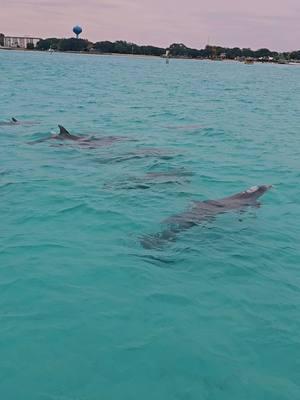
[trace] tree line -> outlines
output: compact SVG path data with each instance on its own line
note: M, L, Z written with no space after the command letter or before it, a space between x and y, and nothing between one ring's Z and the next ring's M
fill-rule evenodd
M148 45L144 46L140 46L134 43L119 40L114 42L108 41L101 41L94 43L84 39L68 38L70 39L49 38L38 41L37 50L47 50L51 49L57 51L76 51L85 52L106 53L127 54L142 55L163 56L169 50L170 57L195 58L208 58L215 59L222 58L231 59L242 58L267 59L271 58L276 59L291 59L300 60L300 51L280 53L264 48L257 50L252 50L249 48L238 48L240 47L229 48L218 46L207 45L204 49L196 49L190 48L181 43L174 43L167 49Z
M72 51L89 52L110 53L125 54L146 55L161 56L166 53L166 49L153 46L139 46L133 43L129 43L125 41L115 41L117 42L104 41L93 43L87 40L83 39L78 39L72 38L68 39L48 38L49 39L44 39L38 42L37 46L37 50L48 50L50 49L58 51Z

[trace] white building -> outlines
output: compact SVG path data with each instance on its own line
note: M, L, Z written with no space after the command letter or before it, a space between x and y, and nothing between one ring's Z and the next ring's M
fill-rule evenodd
M4 36L4 47L11 48L27 48L28 44L32 44L35 48L37 44L41 39L40 38L26 37L6 36Z

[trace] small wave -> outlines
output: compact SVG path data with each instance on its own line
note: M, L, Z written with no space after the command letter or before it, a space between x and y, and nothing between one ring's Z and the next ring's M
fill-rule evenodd
M146 299L152 303L169 304L177 306L182 306L184 307L189 306L192 304L191 299L187 296L173 293L163 293L155 292L157 293L152 293L148 295L147 295Z
M67 245L59 243L38 243L40 244L32 243L33 244L28 243L28 244L11 245L3 247L0 251L1 254L11 253L11 251L20 250L30 250L28 249L35 250L56 249L65 249L69 247Z

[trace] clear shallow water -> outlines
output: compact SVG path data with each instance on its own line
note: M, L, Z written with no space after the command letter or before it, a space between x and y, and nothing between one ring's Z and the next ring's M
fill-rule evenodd
M0 81L1 121L14 116L21 120L40 122L32 126L0 126L0 217L0 393L5 400L35 399L163 399L299 399L300 389L300 299L299 148L300 67L201 62L172 60L168 67L161 59L1 52L0 56L1 76ZM192 201L224 197L254 185L272 183L276 188L265 195L260 209L220 216L211 224L191 229L161 250L145 250L138 241L141 236L160 231L162 219L186 209ZM58 131L58 122L74 133L97 136L125 136L132 139L97 148L75 146L54 146L54 141L28 144ZM175 172L167 177L153 177L148 173Z

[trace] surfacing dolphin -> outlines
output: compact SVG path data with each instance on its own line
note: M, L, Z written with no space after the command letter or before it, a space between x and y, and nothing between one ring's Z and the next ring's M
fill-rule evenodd
M163 222L168 228L158 233L142 237L141 244L144 248L149 249L161 248L165 244L172 241L175 241L178 234L195 226L212 220L215 216L231 211L238 211L250 206L255 207L259 207L260 203L256 200L260 197L272 187L271 185L263 185L261 186L255 186L245 191L236 194L232 196L216 200L196 201L190 209L184 212L169 218Z
M31 126L37 124L37 122L29 121L20 121L13 117L11 120L7 121L0 121L0 126L11 126L26 125Z
M59 134L54 135L49 139L66 140L74 141L87 140L85 138L78 136L72 134L68 131L61 125L58 125L60 131Z
M10 119L12 120L6 121L0 121L0 125L3 126L10 126L17 125L20 123L16 120L18 119L12 118Z
M105 146L112 144L113 143L128 139L126 137L116 136L108 136L100 138L79 136L72 134L68 131L61 125L58 125L60 132L47 138L45 138L35 141L34 143L44 142L50 140L55 140L63 142L75 142L79 145L89 147L89 148Z

